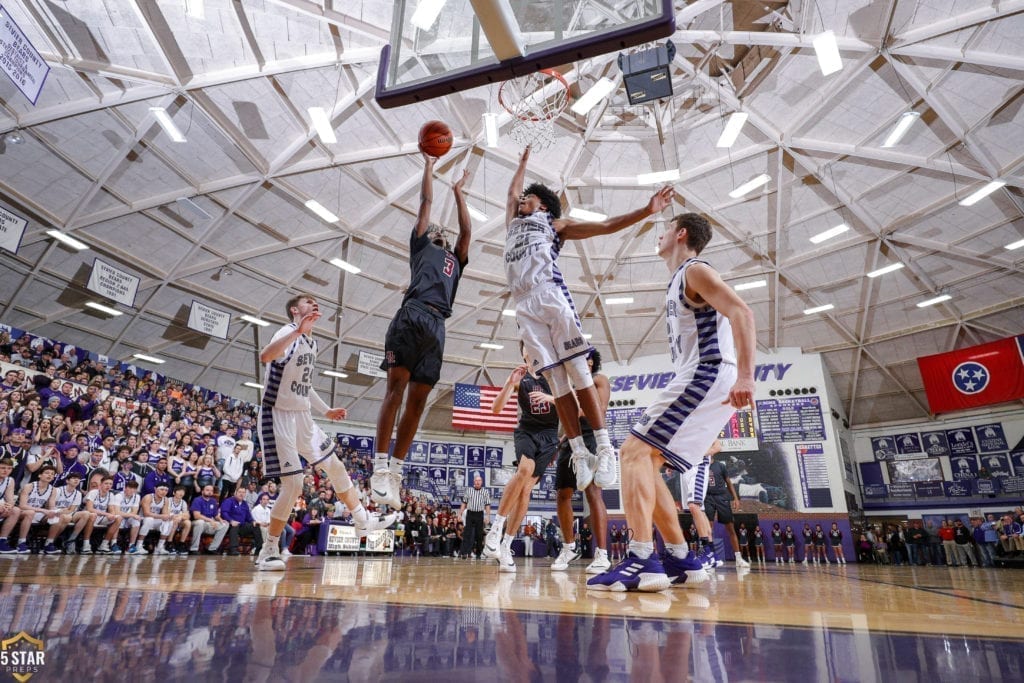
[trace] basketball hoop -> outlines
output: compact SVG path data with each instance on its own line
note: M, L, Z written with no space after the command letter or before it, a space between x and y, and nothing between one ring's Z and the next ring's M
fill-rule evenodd
M569 101L569 84L560 73L552 69L544 69L539 71L503 82L499 88L498 99L500 104L512 115L513 119L509 134L518 144L524 147L528 145L535 149L543 149L554 143L554 120L567 108Z

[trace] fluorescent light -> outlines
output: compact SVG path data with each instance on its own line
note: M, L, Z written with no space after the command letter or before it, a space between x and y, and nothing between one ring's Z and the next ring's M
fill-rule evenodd
M959 205L968 207L973 205L1002 187L1006 185L1005 181L994 180L990 182L964 199L959 202Z
M201 20L205 20L205 13L204 0L186 0L185 4L186 6L186 14L191 17Z
M1024 239L1022 239L1011 243L1003 247L1008 250L1015 250L1019 248L1024 247Z
M569 211L569 216L578 220L591 221L603 221L607 219L608 215L577 208L574 208Z
M594 336L590 333L584 333L583 336L584 339L590 339Z
M834 305L832 303L823 305L806 309L802 312L806 315L809 315L834 309Z
M503 309L502 311L502 315L504 316L511 317L515 317L517 312L513 309Z
M767 286L767 280L758 280L743 283L735 285L734 290L737 291L741 291L765 287Z
M261 319L257 317L251 316L246 314L240 315L240 319L253 324L263 327L269 326L270 322Z
M46 230L46 234L63 243L77 250L86 250L90 247L82 242L64 233L54 229Z
M498 120L498 116L496 113L488 112L483 114L483 120L485 136L486 146L493 148L498 146L499 133Z
M305 202L305 206L311 211L327 222L332 223L338 222L339 218L328 210L316 200L311 199Z
M761 174L741 185L729 192L729 196L734 199L740 198L754 190L766 184L772 179L768 174Z
M952 296L948 294L943 294L933 298L922 301L916 304L917 308L922 308L937 304L952 299Z
M187 142L184 136L174 123L169 115L163 107L150 107L150 111L154 116L167 135L175 142L180 143Z
M730 116L716 144L717 148L729 148L734 144L748 117L748 114L743 112L733 112Z
M896 145L905 135L914 122L918 120L921 116L919 112L910 111L902 114L893 130L886 139L882 145L883 148L890 148Z
M679 168L665 171L640 174L637 177L637 184L644 185L668 182L674 182L679 180L680 176Z
M873 278L904 268L904 263L894 263L867 273L866 276L869 278Z
M483 212L472 205L467 203L466 206L467 210L471 217L476 219L480 221L485 221L489 218Z
M339 258L334 258L330 260L331 264L351 274L360 274L361 269Z
M419 0L415 11L409 21L416 27L425 31L430 29L436 21L441 10L445 4L446 0Z
M162 364L166 362L164 359L154 357L139 353L135 353L132 357L139 360L148 362L156 364Z
M326 376L339 378L343 379L348 378L348 374L341 372L330 370L326 370L321 373Z
M264 388L262 384L257 383L253 382L245 382L244 381L243 386L249 387L257 389L262 389Z
M842 69L843 65L834 33L829 30L813 38L813 45L822 74L827 76Z
M606 77L602 77L585 93L575 102L571 108L573 112L579 115L585 115L601 100L611 93L616 88L616 83Z
M84 306L94 309L112 316L119 316L123 314L123 312L96 302L86 302Z
M849 230L849 227L845 224L840 224L836 226L820 233L809 238L812 243L818 244L832 238Z
M480 348L487 349L496 350L500 350L504 348L503 345L486 342L479 343Z
M607 305L630 304L634 302L634 298L630 296L626 296L624 297L613 297L604 299L604 303Z
M322 142L326 144L333 144L337 142L337 139L329 118L325 109L321 107L309 107L308 111L313 125Z

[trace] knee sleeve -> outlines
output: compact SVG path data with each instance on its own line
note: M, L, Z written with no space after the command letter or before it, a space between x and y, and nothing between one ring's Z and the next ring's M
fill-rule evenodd
M343 463L336 457L332 455L324 460L319 464L326 472L336 492L340 494L346 492L352 488L353 484Z
M547 380L555 398L559 398L571 392L572 390L564 365L560 364L548 369L542 373Z
M594 383L592 375L587 364L587 360L585 355L581 355L565 361L562 365L576 391L584 390L594 385Z
M274 519L287 521L296 502L302 491L302 477L297 475L286 476L281 478L280 494L270 516Z

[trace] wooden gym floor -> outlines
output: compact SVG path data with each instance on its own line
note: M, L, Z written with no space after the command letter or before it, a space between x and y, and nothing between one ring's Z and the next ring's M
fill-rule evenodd
M32 680L217 680L238 681L438 680L627 680L646 681L889 680L972 681L1024 680L1024 571L928 567L760 565L743 574L727 563L709 584L654 594L586 592L583 565L558 574L548 570L549 560L517 558L518 574L499 574L495 563L434 558L292 557L284 574L255 573L248 557L185 557L37 556L0 556L0 634L5 640L20 632L42 641L46 661ZM31 648L25 639L6 648Z

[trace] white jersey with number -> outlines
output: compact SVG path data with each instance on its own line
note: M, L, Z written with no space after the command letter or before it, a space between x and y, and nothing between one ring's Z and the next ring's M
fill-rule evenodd
M553 227L551 215L543 211L539 211L527 216L517 216L508 224L504 254L504 259L506 278L514 299L518 301L536 290L551 286L564 286L564 279L557 265L557 257L564 242Z
M149 509L150 516L156 517L162 515L165 505L169 499L165 497L165 498L158 500L155 496L151 499L151 503Z
M310 411L310 395L315 370L314 366L317 353L316 339L302 334L298 339L288 346L283 357L266 364L263 400L263 406L290 411ZM290 323L279 330L272 339L271 343L297 330L296 323Z
M41 509L46 507L53 489L53 485L48 485L44 490L39 490L39 482L35 482L30 485L31 487L27 497L27 507Z
M82 496L81 491L76 488L69 493L65 487L61 487L57 490L55 502L55 509L60 510L65 510L69 508L76 511L82 504Z
M87 495L85 499L92 502L94 510L102 512L106 512L113 507L115 502L113 497L117 494L109 492L103 497L98 489L92 489Z
M188 512L188 503L184 499L177 501L173 497L169 501L169 513L173 515L180 515Z
M121 512L125 514L132 514L136 512L140 504L140 497L138 493L136 493L130 497L127 497L123 494L118 495L114 502L112 504L120 509Z
M686 260L676 271L668 287L666 295L666 319L671 358L677 374L684 377L692 376L698 365L721 363L736 364L736 351L731 327L728 319L706 303L698 304L685 297L686 270L695 263L709 264L705 261L690 258Z

